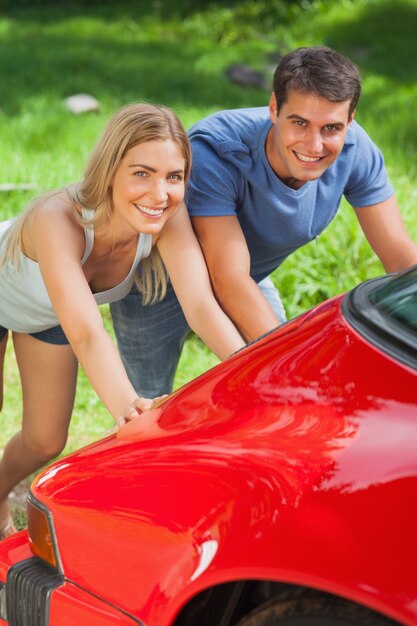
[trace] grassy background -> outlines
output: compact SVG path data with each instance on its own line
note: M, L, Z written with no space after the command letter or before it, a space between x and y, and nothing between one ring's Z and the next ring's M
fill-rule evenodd
M277 0L218 1L166 0L47 2L0 1L0 164L0 182L33 182L39 192L80 179L87 156L109 116L118 107L130 101L161 102L174 108L187 127L203 116L217 109L266 105L270 90L242 88L229 82L224 71L231 63L243 63L262 71L270 80L277 56L297 46L323 43L343 52L360 65L365 89L356 117L383 151L409 231L417 239L416 191L415 187L417 130L414 112L417 106L417 0L340 0L317 0L284 3ZM363 279L382 273L382 267L366 245L350 207L344 203L338 215L317 243L309 244L290 257L274 276L290 317L327 298L350 288ZM81 372L67 451L100 437L113 423ZM13 354L8 350L6 367L5 406L0 418L0 449L18 427L20 419L20 389ZM187 343L177 375L176 387L216 363L215 357L193 336ZM100 101L100 112L75 117L64 109L63 98L79 92L90 93ZM0 193L0 220L16 214L30 198L27 192ZM111 324L106 306L102 312L111 333Z

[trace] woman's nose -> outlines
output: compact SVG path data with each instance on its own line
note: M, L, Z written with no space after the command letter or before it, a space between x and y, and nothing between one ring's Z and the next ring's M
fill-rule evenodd
M167 184L165 180L155 180L152 189L153 200L158 203L162 202L166 200L168 196Z

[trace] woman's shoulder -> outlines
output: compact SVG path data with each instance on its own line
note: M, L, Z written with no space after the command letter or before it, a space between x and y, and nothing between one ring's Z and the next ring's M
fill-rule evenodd
M77 229L83 229L79 225L76 218L77 213L81 214L81 208L75 203L67 189L58 189L58 190L46 193L38 199L34 208L29 215L29 222L33 225L38 222L44 225L49 222L53 225L61 224L75 227Z
M65 189L61 189L45 194L39 198L34 207L27 217L22 229L22 240L23 248L30 258L37 258L36 252L39 245L52 237L55 240L60 242L60 245L72 247L75 242L77 248L84 245L84 231L76 217L77 208L71 200Z

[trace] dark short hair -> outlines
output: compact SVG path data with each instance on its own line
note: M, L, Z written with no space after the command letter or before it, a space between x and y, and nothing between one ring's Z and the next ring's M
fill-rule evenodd
M277 113L287 100L289 91L293 90L305 93L313 93L333 102L350 101L349 116L351 115L358 103L361 91L361 77L358 67L350 60L334 50L325 46L298 48L282 58L274 73L273 88L277 103Z

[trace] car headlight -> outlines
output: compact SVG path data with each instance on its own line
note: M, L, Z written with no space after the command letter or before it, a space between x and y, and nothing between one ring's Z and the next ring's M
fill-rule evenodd
M41 559L57 570L61 570L59 557L52 518L50 511L30 493L27 502L27 518L29 542L33 554Z

